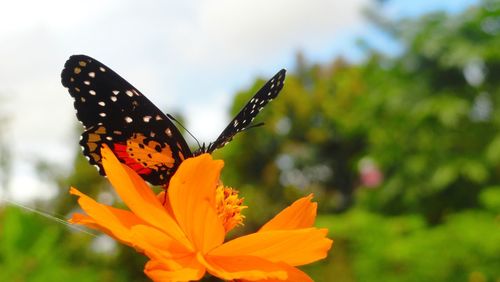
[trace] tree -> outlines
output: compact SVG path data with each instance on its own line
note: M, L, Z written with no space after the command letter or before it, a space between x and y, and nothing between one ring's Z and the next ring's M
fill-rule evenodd
M500 14L497 2L484 0L480 5L471 8L459 15L433 13L416 20L403 20L379 26L403 46L402 54L390 57L372 49L363 63L353 65L339 59L328 65L315 65L304 67L303 59L299 64L300 72L288 74L283 93L257 118L266 122L267 126L247 132L244 136L239 136L221 154L228 164L225 176L235 186L248 190L249 200L270 207L288 202L293 194L315 192L322 200L324 210L344 210L353 202L355 191L360 191L358 198L373 209L392 214L411 212L424 213L429 222L438 223L447 213L477 206L477 198L481 190L499 182L500 148L500 136L494 129L499 127L500 110L493 106L500 102L499 83L495 75L500 69L499 26L492 23ZM371 189L365 194L358 169L361 160L370 159L383 174L384 180L377 189ZM252 89L239 93L231 112L235 113L263 81L259 81Z

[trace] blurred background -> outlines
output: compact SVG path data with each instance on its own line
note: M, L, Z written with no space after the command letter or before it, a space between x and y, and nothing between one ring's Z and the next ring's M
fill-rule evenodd
M282 67L288 70L284 91L255 120L267 124L239 135L227 146L213 154L226 162L222 177L225 184L239 189L246 202L246 224L230 236L251 232L297 198L313 192L319 204L318 226L327 227L335 243L327 259L303 268L317 281L500 281L500 133L500 0L424 0L284 1L200 0L186 1L27 1L0 3L0 281L148 281L142 272L146 258L102 235L75 230L28 209L44 212L65 220L77 209L75 199L67 194L72 185L108 204L121 205L105 180L83 158L77 142L82 129L75 117L72 99L60 83L60 73L66 59L72 54L85 53L108 65L148 96L157 106L180 119L200 141L211 142L261 85Z

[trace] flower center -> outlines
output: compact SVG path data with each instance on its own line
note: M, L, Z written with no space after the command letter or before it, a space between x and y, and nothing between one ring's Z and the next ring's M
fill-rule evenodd
M243 219L246 217L240 213L242 210L248 206L242 206L243 198L238 198L238 191L234 189L229 187L224 187L223 185L219 185L216 189L216 207L219 218L222 220L226 233L233 229L235 227L239 225L243 225Z

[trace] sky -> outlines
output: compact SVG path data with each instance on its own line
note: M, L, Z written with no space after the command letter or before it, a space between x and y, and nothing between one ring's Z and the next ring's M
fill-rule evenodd
M14 161L11 185L0 190L0 194L13 200L26 202L34 198L49 198L56 194L58 188L39 179L34 170L36 160L46 160L63 170L71 167L74 150L78 147L77 122L72 99L60 83L60 73L67 58L73 54L85 54L97 59L113 69L137 88L162 110L171 113L179 113L187 120L185 125L201 142L210 142L220 133L229 119L227 112L235 92L249 87L256 77L269 78L281 68L293 71L296 53L301 50L308 59L317 62L326 62L340 55L352 60L362 60L362 53L355 46L356 38L367 38L376 46L389 52L397 52L397 46L380 35L363 16L363 10L368 7L379 9L388 17L414 17L430 11L441 10L455 13L478 1L471 0L441 0L387 1L383 7L370 0L339 1L335 0L226 0L210 1L206 0L172 1L89 0L83 1L41 0L4 1L0 6L0 116L9 117L7 128L0 134L6 134Z

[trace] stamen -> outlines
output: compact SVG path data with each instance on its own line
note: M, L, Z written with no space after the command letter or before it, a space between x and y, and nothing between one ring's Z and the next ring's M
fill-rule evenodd
M222 220L226 233L233 229L235 227L239 225L243 225L243 219L246 217L240 212L248 206L242 206L243 198L238 198L238 191L234 189L229 187L224 187L223 185L219 185L216 189L216 207L219 218Z

